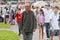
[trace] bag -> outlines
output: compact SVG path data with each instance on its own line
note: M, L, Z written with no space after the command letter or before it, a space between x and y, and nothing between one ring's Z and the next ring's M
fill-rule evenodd
M15 25L15 20L13 20L12 23L12 25Z
M40 21L39 26L42 26L44 24L41 22Z

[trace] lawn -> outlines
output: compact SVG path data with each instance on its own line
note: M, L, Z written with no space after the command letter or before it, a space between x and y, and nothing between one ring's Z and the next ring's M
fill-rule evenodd
M0 40L19 40L19 36L15 33L11 31L1 30L0 31Z
M4 23L0 23L0 28L10 28L10 26L9 25Z

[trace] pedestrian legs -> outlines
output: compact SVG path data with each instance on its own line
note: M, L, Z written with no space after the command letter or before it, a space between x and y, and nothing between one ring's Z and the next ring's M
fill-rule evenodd
M23 32L23 39L26 40L32 40L33 33L29 32L25 32L24 34Z
M46 34L48 39L50 36L50 31L49 33L50 25L49 23L45 23L46 29Z

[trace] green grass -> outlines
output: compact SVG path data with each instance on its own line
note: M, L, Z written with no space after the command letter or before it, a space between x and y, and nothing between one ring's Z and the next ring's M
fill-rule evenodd
M19 36L17 35L15 35L17 34L11 31L1 30L0 31L0 40L19 40Z
M4 23L0 23L0 28L10 28L10 26Z

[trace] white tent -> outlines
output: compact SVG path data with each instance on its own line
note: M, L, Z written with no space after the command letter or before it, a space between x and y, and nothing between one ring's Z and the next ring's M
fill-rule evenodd
M45 6L47 3L42 1L38 1L38 2L31 4L35 6L34 7L38 6L40 9L41 6Z

